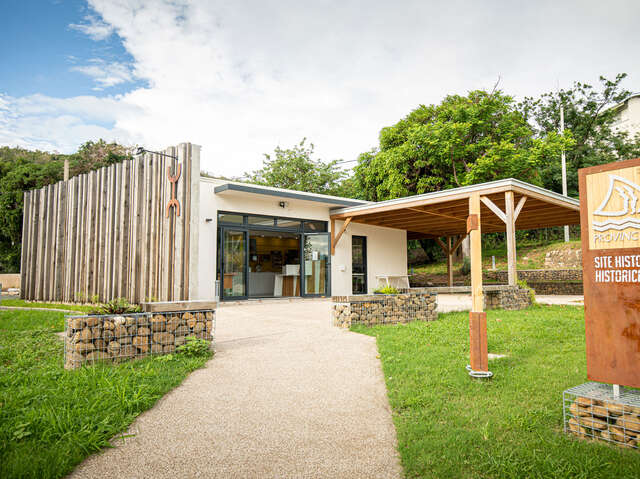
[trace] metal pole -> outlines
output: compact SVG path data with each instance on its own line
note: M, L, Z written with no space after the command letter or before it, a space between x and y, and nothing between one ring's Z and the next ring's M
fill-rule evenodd
M561 153L562 173L562 192L564 196L567 196L567 181L566 162L566 158L564 148L563 148ZM562 103L560 105L560 133L563 134L564 132L564 109ZM569 233L569 226L565 224L564 229L564 241L568 243L570 238Z

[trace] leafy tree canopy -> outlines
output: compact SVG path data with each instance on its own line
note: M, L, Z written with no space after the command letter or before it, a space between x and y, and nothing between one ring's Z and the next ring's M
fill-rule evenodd
M360 155L355 171L356 181L368 200L382 200L510 177L518 178L537 184L543 183L539 170L544 164L559 156L562 149L574 145L569 131L563 137L552 131L538 137L522 112L518 110L513 98L498 91L475 90L465 96L449 95L438 105L420 106L394 125L382 129L378 148Z
M536 98L528 97L518 105L518 109L533 126L536 136L544 136L560 130L560 106L564 109L565 129L571 132L574 142L566 151L568 192L570 196L578 197L578 169L582 168L640 156L640 137L632 138L624 131L619 131L613 126L619 109L617 106L631 93L621 87L621 82L628 76L622 72L613 81L601 76L598 88L585 83L575 82L571 88L543 94ZM562 180L561 161L559 156L544 164L541 174L544 187L555 191L562 192Z
M20 251L22 230L23 192L32 189L38 188L63 180L64 160L69 159L70 177L81 174L131 158L131 149L115 143L108 143L103 140L85 142L77 152L70 155L56 154L40 151L31 151L20 148L0 147L0 272L18 272L20 267Z
M305 137L300 143L290 148L284 149L276 147L273 154L264 154L265 158L262 168L246 174L249 182L269 186L316 193L341 196L349 192L344 189L349 187L342 184L348 175L344 170L340 169L338 160L326 162L313 158L314 152L314 143L307 144Z

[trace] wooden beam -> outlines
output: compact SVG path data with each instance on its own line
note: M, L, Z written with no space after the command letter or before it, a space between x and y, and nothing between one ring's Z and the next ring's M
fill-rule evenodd
M448 255L449 251L449 249L447 245L440 240L440 238L434 238L437 244L440 246L444 253Z
M453 286L453 253L454 251L452 247L452 237L448 235L447 240L447 270L448 286L451 287Z
M476 193L469 198L469 214L478 216L478 228L470 231L471 261L471 277L472 299L472 312L483 312L483 306L482 273L482 263L480 215L480 195Z
M458 248L462 243L466 237L466 235L460 235L460 238L455 242L451 248L451 253L453 254Z
M470 344L470 366L473 371L488 371L487 333L486 324L486 313L483 312L484 302L482 284L482 264L480 206L481 202L479 193L474 193L469 200L469 214L471 218L474 214L477 218L477 227L469 231L470 236L472 309L469 318Z
M511 286L515 286L517 281L516 260L515 222L514 209L514 195L512 191L505 192L506 220L507 257L508 261L508 284Z
M353 218L349 217L345 219L345 220L338 234L334 238L335 226L335 220L332 219L332 234L331 251L331 255L335 255L335 248L341 237L350 223Z
M492 212L494 212L505 224L507 220L504 212L494 203L488 198L484 196L481 196L480 199Z
M514 219L513 217L514 222L518 220L517 219L527 199L527 197L526 196L522 196L519 201L515 209L514 214Z

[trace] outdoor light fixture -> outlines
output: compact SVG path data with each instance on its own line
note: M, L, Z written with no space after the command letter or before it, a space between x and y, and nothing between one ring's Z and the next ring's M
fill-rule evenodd
M147 150L143 147L139 146L134 153L136 156L141 155L144 153L150 153L166 157L171 158L175 160L179 159L175 156L160 152L158 152Z

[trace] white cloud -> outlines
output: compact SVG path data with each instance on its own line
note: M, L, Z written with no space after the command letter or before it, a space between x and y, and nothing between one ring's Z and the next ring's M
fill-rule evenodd
M72 71L76 71L84 74L92 78L98 85L93 89L100 90L123 83L131 82L133 78L131 70L126 64L119 62L108 63L102 59L98 58L89 60L89 64L70 67Z
M97 41L105 40L112 35L114 31L114 27L104 22L99 18L94 15L88 15L84 17L85 23L77 24L70 24L69 27L85 34Z
M186 140L203 145L203 169L235 176L261 165L262 153L272 151L276 145L291 146L305 136L316 144L319 155L326 159L355 159L357 154L376 145L379 129L398 120L419 104L437 102L447 93L463 93L474 88L491 88L500 74L502 89L521 97L569 85L574 80L595 82L598 75L627 71L635 83L626 86L635 91L640 80L640 65L632 59L640 44L636 23L640 8L635 2L548 2L524 3L451 1L443 3L417 1L387 2L331 1L229 2L198 0L89 0L97 25L105 25L119 36L133 60L130 70L103 63L75 67L96 79L101 87L123 83L131 78L144 79L148 85L109 99L45 101L43 107L54 118L72 102L75 118L98 116L92 109L108 111L109 122L86 120L101 135L99 127L153 149ZM55 127L37 130L48 141L76 145L90 138L80 136L79 125L69 131ZM9 108L19 108L27 117L37 97L22 105L13 100ZM86 32L95 38L95 30Z

